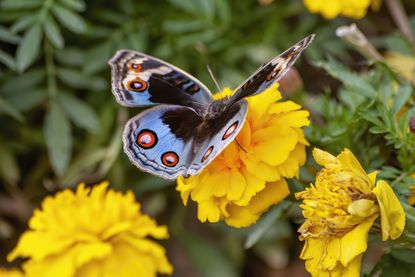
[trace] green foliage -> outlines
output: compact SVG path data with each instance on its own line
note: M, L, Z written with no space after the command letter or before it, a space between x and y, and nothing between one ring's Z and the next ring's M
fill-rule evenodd
M293 197L272 208L253 226L244 230L234 230L219 224L212 226L195 223L195 209L191 207L185 209L171 183L138 171L122 153L122 129L128 118L141 110L123 108L116 104L110 90L110 80L107 62L116 50L125 48L145 52L166 60L192 73L214 91L215 87L205 67L210 64L221 87L238 85L260 65L308 34L316 32L317 38L298 65L305 86L294 97L311 112L312 125L306 130L306 136L312 147L319 147L336 155L345 147L350 148L368 171L382 169L379 178L387 179L404 204L411 193L409 188L415 181L411 176L415 171L415 137L408 127L410 118L415 115L415 89L384 62L367 63L334 34L337 27L351 22L345 19L326 21L306 11L301 0L279 0L269 5L260 5L257 1L201 0L138 1L130 0L111 1L57 0L0 0L0 126L0 198L17 199L25 203L10 213L0 205L0 243L5 246L0 251L0 264L23 228L27 225L25 216L46 195L65 187L73 187L81 181L93 183L107 178L118 189L132 189L143 204L143 210L151 212L169 224L173 240L178 244L171 256L184 250L185 259L199 276L239 276L242 271L258 272L250 266L260 257L262 267L273 268L272 259L297 259L299 252L295 230L301 222L298 205ZM406 204L407 226L402 240L384 246L385 255L370 273L391 276L414 273L414 254L410 250L415 244L415 209ZM378 48L415 56L415 47L398 33L391 33L389 28L377 30L388 35L372 38ZM315 179L316 166L310 156L299 180L292 180L290 184L293 191L301 190ZM369 18L358 22L370 29L377 27ZM274 256L278 250L286 254Z

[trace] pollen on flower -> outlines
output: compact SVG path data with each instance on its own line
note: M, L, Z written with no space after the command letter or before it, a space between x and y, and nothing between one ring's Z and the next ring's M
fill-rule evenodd
M292 101L281 101L281 95L276 84L262 93L247 99L248 103L248 112L246 120L240 132L232 143L210 164L199 175L187 178L179 177L177 181L177 188L185 205L189 198L198 203L198 218L202 221L216 222L223 220L228 224L235 227L244 227L253 224L269 207L285 198L290 193L285 178L298 177L299 167L305 163L306 158L305 147L309 143L305 140L302 127L309 125L309 113ZM226 88L221 92L214 95L215 99L220 99L232 95L232 91Z
M120 193L108 188L108 183L104 182L92 188L87 187L83 184L79 185L75 193L69 190L65 190L52 197L45 198L40 209L36 210L29 222L29 230L22 235L16 247L7 257L10 262L18 257L29 258L23 265L26 277L70 277L74 276L81 277L94 276L111 277L116 272L117 276L156 276L157 272L171 275L173 269L166 257L164 248L149 238L164 239L168 238L168 232L166 226L158 226L152 218L140 212L140 206L136 201L132 192Z

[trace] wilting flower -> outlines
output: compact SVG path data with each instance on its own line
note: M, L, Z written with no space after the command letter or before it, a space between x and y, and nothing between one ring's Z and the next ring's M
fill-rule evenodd
M306 157L305 148L307 144L301 127L309 125L309 113L292 101L276 102L281 99L281 95L277 89L279 85L274 85L261 94L248 98L248 113L244 126L234 141L209 165L199 175L186 178L178 177L176 190L180 191L183 202L186 206L189 197L198 203L198 218L203 222L207 221L216 222L223 219L228 224L235 227L244 227L252 224L272 205L280 201L290 193L285 178L298 177L300 166L304 164ZM229 88L215 96L218 98L233 94Z
M157 226L156 222L148 216L141 213L139 204L135 202L134 194L130 192L124 194L107 188L109 183L104 182L92 188L87 188L84 184L80 184L75 193L69 190L65 190L45 199L42 204L41 209L35 210L33 217L29 221L29 230L24 233L20 239L17 246L8 256L8 260L11 261L18 257L30 258L22 265L26 276L41 277L100 276L104 277L117 276L156 276L156 272L172 274L172 267L166 257L164 248L147 237L161 239L169 238L166 226Z
M1 268L0 266L0 277L22 277L24 276L22 272L20 270L16 269L9 269Z
M335 157L328 153L314 148L313 155L317 163L323 166L322 170L318 172L315 184L303 191L296 194L297 198L303 200L302 208L305 221L299 230L300 240L304 240L305 244L300 257L306 261L306 269L314 276L359 276L361 259L363 254L366 250L368 233L376 219L380 216L382 235L382 240L395 239L402 234L405 223L405 214L402 206L390 186L383 180L375 182L376 172L367 174L352 153L347 148L339 155Z
M332 19L338 16L343 16L358 19L363 18L366 14L369 7L372 6L372 10L378 10L381 4L381 0L324 0L304 0L304 4L309 11L313 13L320 13L324 18L328 19Z

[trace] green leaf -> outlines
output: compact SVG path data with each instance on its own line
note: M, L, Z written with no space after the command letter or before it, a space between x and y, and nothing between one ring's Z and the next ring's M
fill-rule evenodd
M21 112L27 111L38 105L46 100L48 96L47 90L45 89L30 89L28 90L22 91L18 91L14 94L9 95L6 99L7 102L15 109Z
M377 96L376 90L367 82L363 78L357 74L351 72L341 64L330 57L327 62L322 62L316 63L316 65L326 70L331 76L340 81L347 87L353 91L353 92L361 94L372 99L376 98Z
M54 170L58 176L62 175L70 162L72 149L72 141L71 126L69 120L62 107L55 101L51 101L48 111L47 111L44 123L44 134L47 148L51 164Z
M96 91L104 90L107 85L107 81L101 77L95 76L89 76L79 71L71 69L65 68L58 68L58 76L60 80L69 86L75 88L86 89Z
M407 102L411 96L413 91L413 90L412 86L408 85L402 85L399 89L398 93L397 94L394 98L394 101L392 111L394 114L398 113L401 109Z
M86 6L84 1L80 0L59 0L60 4L61 3L70 9L75 11L80 12L85 11Z
M1 88L1 92L4 94L16 94L16 91L20 91L25 90L32 89L38 85L43 81L45 77L45 73L43 69L31 69L20 75L15 75L10 77L6 80Z
M0 143L0 174L7 182L11 184L15 184L19 181L20 177L19 167L16 159L14 154L9 147L5 147L3 143Z
M16 69L16 65L14 60L12 56L5 52L1 49L0 50L0 63L4 64L5 65L11 69L14 70Z
M4 10L9 10L24 9L28 9L38 7L42 5L44 1L42 0L3 0L0 4L0 8L1 8Z
M39 18L37 13L33 13L35 14L28 14L19 18L18 20L14 22L10 28L10 32L14 33L15 34L21 31L25 30L31 26L35 25L34 24L38 19Z
M200 273L200 276L207 277L216 277L220 276L233 277L239 276L227 257L216 247L209 243L203 238L195 235L189 232L184 233L186 234L182 234L182 240L184 243L187 255L195 269Z
M52 16L48 15L43 25L45 34L46 36L49 40L55 47L60 49L64 47L64 40L61 32L59 27L56 23Z
M274 224L278 220L282 214L290 205L289 201L284 201L275 206L267 213L252 227L248 230L248 234L247 238L245 242L245 247L246 249L250 248L256 244L266 233Z
M65 49L58 50L55 52L57 60L62 64L70 66L81 66L84 64L85 58L84 50L78 48L68 47L63 48Z
M10 105L10 103L6 102L4 99L0 98L0 113L4 113L8 115L21 122L23 122L24 119L22 114L17 110Z
M60 5L55 5L53 6L52 11L53 13L62 25L73 32L78 34L82 34L86 32L86 24L83 18L77 14L70 10Z
M18 45L16 56L16 61L17 69L21 72L25 71L34 61L38 55L40 51L40 46L42 37L42 33L40 24L36 24L26 31L19 46Z
M14 34L8 29L2 26L0 26L0 41L7 42L7 43L16 44L20 41L20 37Z
M107 68L107 62L110 57L111 57L112 53L111 54L112 46L111 41L110 41L103 43L96 46L88 50L85 57L86 61L84 65L83 70L85 73L90 74L95 73L106 68Z
M65 111L69 116L70 118L76 125L89 131L92 133L97 133L99 129L99 120L97 115L95 112L87 103L80 100L76 97L68 93L60 92L58 95L58 100L60 105Z

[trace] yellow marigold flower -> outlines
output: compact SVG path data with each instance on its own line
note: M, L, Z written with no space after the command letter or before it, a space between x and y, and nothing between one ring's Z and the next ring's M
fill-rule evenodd
M390 186L383 180L375 182L377 172L367 174L353 154L346 148L337 158L322 150L314 149L313 155L317 163L324 167L318 172L315 184L303 191L296 194L297 198L303 200L302 208L305 221L299 229L300 234L300 240L306 240L300 258L306 260L306 269L314 276L360 276L360 266L362 255L366 251L368 233L375 220L380 216L381 220L382 240L395 239L402 234L405 224L405 214L402 206Z
M288 186L284 178L298 177L299 167L305 163L306 158L305 147L308 143L305 139L301 127L309 125L308 112L292 101L277 102L282 98L277 85L271 87L264 92L248 99L249 106L246 120L242 129L234 141L210 164L197 176L192 176L188 178L179 177L177 181L177 190L180 191L183 202L186 206L189 197L198 203L198 218L202 221L217 222L224 219L227 224L236 227L244 227L252 224L272 205L280 201L289 194ZM231 95L233 91L225 89L214 97L220 98Z
M415 204L415 185L411 185L410 187L409 185L409 189L411 193L411 194L408 198L407 196L407 201L409 205L414 206ZM413 177L411 178L415 179L415 173L413 173L409 175L411 176L409 177Z
M22 277L24 276L22 272L20 270L16 269L9 269L1 268L0 266L0 277Z
M147 237L162 239L168 238L168 232L166 226L158 226L154 220L140 212L140 206L135 200L134 194L130 191L125 194L108 189L108 183L104 182L92 188L87 188L84 184L80 184L75 193L70 190L65 190L45 199L42 204L41 209L36 210L29 222L29 230L22 235L17 246L8 256L9 262L18 257L25 257L30 258L22 265L27 277L72 277L86 277L97 276L104 277L121 276L125 277L134 276L156 276L157 272L168 274L172 274L172 267L166 257L164 248Z
M320 13L324 18L328 19L332 19L338 16L343 16L358 19L363 18L366 14L369 7L372 6L373 10L378 10L381 4L381 0L318 0L304 0L304 4L309 11L313 13Z

